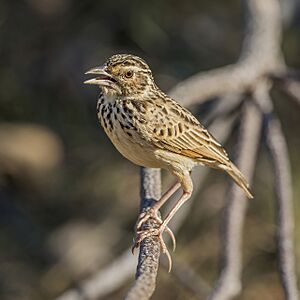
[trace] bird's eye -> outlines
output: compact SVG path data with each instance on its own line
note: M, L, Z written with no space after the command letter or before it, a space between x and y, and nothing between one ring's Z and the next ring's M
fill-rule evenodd
M131 78L133 75L133 71L129 70L127 72L126 70L125 77L127 78Z

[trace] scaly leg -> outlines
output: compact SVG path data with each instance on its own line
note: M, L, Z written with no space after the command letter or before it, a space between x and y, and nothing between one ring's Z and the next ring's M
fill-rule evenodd
M162 222L159 216L158 217L158 212L162 205L179 189L181 185L179 182L176 182L153 206L146 211L141 213L139 216L135 226L135 231L137 232L146 221L150 218L152 218L156 220L159 224L162 223Z
M163 222L158 213L159 210L162 205L180 188L181 184L177 181L175 184L171 186L171 187L153 206L146 211L141 213L139 216L135 226L135 238L134 243L132 249L132 253L134 253L134 249L139 247L140 242L138 242L140 234L145 231L141 230L141 228L144 223L150 218L154 219L160 226ZM172 241L173 245L173 251L175 251L176 245L176 240L174 235L171 229L166 226L165 230L169 235Z
M143 240L148 237L154 236L158 236L161 246L162 252L166 254L169 262L169 270L168 270L170 273L172 266L172 261L171 256L168 249L167 248L162 236L165 230L171 230L166 226L175 214L186 201L191 197L191 193L189 192L184 192L180 199L178 200L165 219L159 226L158 228L154 228L148 229L138 232L138 235L135 241L135 246L133 247L138 247Z
M167 255L169 262L169 273L172 266L172 259L163 239L162 234L166 229L168 233L169 228L167 226L170 221L183 204L190 198L193 190L193 186L190 174L189 172L184 172L184 174L180 174L181 184L184 191L182 195L171 210L163 221L157 228L146 229L139 232L135 242L137 248L141 242L146 238L152 236L157 236L159 239L163 253Z

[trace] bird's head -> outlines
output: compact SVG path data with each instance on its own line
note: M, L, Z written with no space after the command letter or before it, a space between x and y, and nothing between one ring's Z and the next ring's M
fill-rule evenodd
M92 84L97 85L102 88L103 92L110 95L129 96L136 96L145 94L150 87L154 86L154 83L152 73L146 62L142 59L136 56L125 54L118 54L109 58L103 66L92 68L84 74L92 74L97 76L84 82L86 84Z

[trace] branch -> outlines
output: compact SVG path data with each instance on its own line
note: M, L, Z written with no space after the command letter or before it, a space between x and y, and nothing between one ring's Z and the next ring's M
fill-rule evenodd
M222 224L223 232L222 247L224 252L222 254L222 270L219 278L209 297L210 300L222 300L230 299L238 294L241 289L241 280L242 258L241 249L243 228L246 210L248 203L244 193L236 184L231 184L229 202L227 206ZM238 138L239 144L237 148L238 153L237 166L251 183L256 161L256 157L260 134L262 118L257 106L252 102L245 103L244 112L241 119L241 130Z
M188 290L193 293L193 295L199 299L205 299L209 293L210 287L206 281L202 278L189 266L175 259L174 262L174 267L172 271L172 274L180 284Z
M296 278L294 251L293 242L294 216L293 211L291 179L291 172L286 142L278 119L270 117L267 123L266 134L266 138L270 152L275 172L275 187L277 210L277 239L279 254L279 266L280 278L285 294L287 300L295 300L299 299Z
M104 269L101 270L89 278L85 280L83 280L77 288L74 288L66 292L55 300L87 300L98 299L119 288L128 277L133 274L133 269L135 262L135 258L130 251L126 251L118 258L113 261L114 262Z
M141 243L139 257L139 261L136 274L136 281L128 293L125 299L128 300L145 300L150 299L155 289L156 283L156 278L158 269L160 253L160 243L158 238L154 236L147 238ZM159 169L141 168L141 211L145 211L151 207L152 207L154 201L157 201L161 195L161 175ZM157 226L156 222L150 218L144 226L147 228L153 228Z
M246 0L247 18L246 37L243 43L241 54L237 63L205 72L199 73L181 82L171 90L171 96L179 100L186 105L200 104L210 98L219 96L230 93L235 94L242 94L246 91L251 90L261 78L269 74L277 73L285 69L285 65L281 56L281 51L280 47L281 41L281 18L279 1L275 0Z
M270 76L271 78L274 82L279 84L279 87L285 92L294 100L300 105L300 72L295 70L287 70L287 72L284 72L279 74L275 74Z
M214 83L217 85L223 84L227 91L244 93L251 92L258 106L253 103L247 103L245 109L242 119L242 126L239 139L238 156L238 166L248 179L252 179L256 157L262 120L260 109L264 111L268 111L272 110L272 106L266 100L269 96L270 81L267 74L282 72L285 68L280 49L281 39L281 18L279 1L275 0L268 0L264 1L256 0L247 0L246 5L247 24L246 33L246 37L244 41L240 57L235 67L231 66L228 67L232 72L231 78L230 76L222 82ZM247 204L248 204L242 192L233 184L230 193L232 196L225 210L222 229L224 228L222 244L224 251L222 255L222 270L219 278L209 297L210 300L222 300L230 299L239 294L241 287L242 253L241 254L242 234ZM238 87L232 87L235 83Z

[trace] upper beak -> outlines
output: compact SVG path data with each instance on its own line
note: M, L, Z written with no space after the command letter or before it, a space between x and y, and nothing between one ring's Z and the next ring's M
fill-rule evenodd
M84 84L93 84L100 85L106 82L115 82L115 80L105 69L105 67L101 66L100 67L96 67L91 69L84 73L87 74L91 74L98 75L97 77L84 81Z

